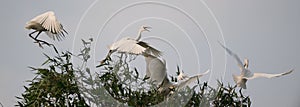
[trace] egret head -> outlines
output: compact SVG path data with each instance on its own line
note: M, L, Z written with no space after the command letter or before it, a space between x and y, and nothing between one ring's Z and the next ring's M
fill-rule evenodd
M247 68L248 68L249 62L250 61L246 58L245 60L244 58L244 67Z
M152 28L149 26L143 25L142 27L141 25L140 31L146 31L150 32L149 28L150 29Z

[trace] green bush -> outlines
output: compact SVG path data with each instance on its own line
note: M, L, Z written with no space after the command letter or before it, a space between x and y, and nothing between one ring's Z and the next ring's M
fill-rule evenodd
M69 52L62 52L62 55L57 54L53 58L45 54L47 60L41 65L45 66L40 68L30 67L32 70L36 71L36 76L32 80L28 81L28 86L24 86L25 91L20 97L16 97L21 101L17 101L17 106L78 106L76 107L85 106L161 106L168 106L172 107L177 106L199 106L203 107L212 106L250 106L251 102L249 97L243 95L241 90L239 90L236 86L226 85L218 81L218 87L215 89L207 85L206 81L202 83L199 82L194 86L190 88L189 87L174 93L166 95L160 93L156 90L157 88L150 83L143 81L140 77L139 73L136 68L130 68L130 62L134 60L134 58L127 57L127 55L117 54L112 61L106 61L106 63L98 66L94 74L87 65L90 58L90 49L92 42L92 38L87 41L82 40L83 44L83 48L77 56ZM75 65L70 61L73 56L82 60L82 65L76 67L72 66ZM173 82L177 81L175 77L170 77Z

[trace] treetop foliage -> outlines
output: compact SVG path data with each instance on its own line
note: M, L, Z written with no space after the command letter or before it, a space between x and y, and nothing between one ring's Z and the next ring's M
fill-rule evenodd
M124 54L117 54L112 61L107 61L102 65L98 65L96 71L93 71L86 65L91 57L90 54L93 39L89 39L88 41L82 40L83 46L78 55L76 55L70 52L62 52L52 57L45 54L46 60L42 65L42 67L30 67L30 69L36 72L35 76L32 80L28 80L28 86L24 86L25 90L20 97L16 97L18 100L16 106L61 106L75 106L79 107L84 106L137 106L168 106L172 107L177 106L199 106L203 107L212 106L250 106L251 102L249 96L244 96L241 90L235 86L225 85L222 82L218 81L218 87L215 88L208 86L207 82L199 82L191 88L187 87L181 90L170 93L164 94L158 92L157 87L150 82L144 81L139 74L139 71L135 68L130 67L130 62L134 60L134 57L128 57ZM74 63L70 62L72 58L79 58L82 62L80 66L74 67ZM170 76L172 82L177 82L175 76Z

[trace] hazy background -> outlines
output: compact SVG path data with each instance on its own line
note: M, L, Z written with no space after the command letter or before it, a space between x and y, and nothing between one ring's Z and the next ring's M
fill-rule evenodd
M143 39L153 46L165 52L163 57L167 62L167 67L169 75L175 75L176 64L178 65L189 75L194 75L205 71L210 68L212 71L209 76L205 76L201 81L209 81L209 84L215 85L215 79L220 79L225 83L229 83L233 85L232 74L240 74L239 70L234 59L225 54L224 50L218 45L217 41L225 42L227 46L241 57L250 59L250 63L249 68L254 72L279 73L294 68L293 74L278 78L268 79L260 78L247 82L248 89L244 90L246 95L250 95L252 102L252 106L256 107L267 106L288 106L293 107L300 106L299 99L300 99L299 72L300 66L299 62L300 30L300 1L292 0L266 0L262 1L258 0L247 1L229 0L224 1L212 0L191 0L187 1L179 0L166 0L154 1L129 0L125 1L115 0L90 0L80 1L76 0L54 1L41 1L29 0L25 1L9 0L2 1L0 5L2 14L1 27L2 38L0 43L1 50L0 73L0 102L5 106L13 106L16 101L15 96L20 96L24 90L22 86L27 84L24 80L29 80L33 78L33 73L27 66L32 66L39 67L45 59L42 53L51 51L49 48L41 49L27 36L31 31L24 29L25 23L34 17L49 10L54 11L58 19L69 33L63 42L54 42L59 49L60 50L67 50L77 53L81 46L80 39L93 37L95 41L93 47L91 68L96 70L95 65L104 57L107 52L107 46L114 41L126 36L135 38L138 30L141 25L147 25L152 26L151 32L143 33ZM143 74L145 63L143 57L138 57L136 62L131 66L137 66L139 71ZM44 33L39 37L53 43ZM77 63L76 58L73 63Z

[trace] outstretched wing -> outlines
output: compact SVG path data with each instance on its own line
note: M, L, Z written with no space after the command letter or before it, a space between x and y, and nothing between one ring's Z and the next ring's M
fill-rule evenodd
M148 44L148 43L141 41L140 40L137 44L145 48L146 48L145 53L153 55L157 57L161 56L162 54L162 52L154 48L149 45Z
M244 69L244 66L242 62L238 56L238 55L234 53L229 49L224 46L224 45L219 42L219 43L227 52L227 53L235 58L237 62L239 67L241 68L239 69Z
M268 78L278 77L289 74L294 71L292 70L294 69L290 70L289 71L277 74L273 74L261 73L254 73L252 77L243 77L247 79L252 79L261 77Z
M185 80L183 79L187 78L189 77L185 74L184 73L183 71L178 71L180 72L178 76L177 77L178 80Z
M207 71L201 74L199 74L195 76L191 77L186 80L181 82L181 83L178 84L177 90L179 90L185 87L191 83L197 80L197 78L199 78L205 75L209 72L211 71L209 70L207 70Z
M112 50L117 50L118 52L122 52L127 53L139 55L143 53L145 53L156 56L156 57L161 56L161 52L158 50L150 46L145 42L141 41L137 41L131 38L125 37L127 38L122 38L122 39L114 43L109 47L111 51Z
M59 40L60 40L64 37L66 37L64 33L68 34L67 33L63 28L63 27L60 23L56 18L54 14L54 12L50 11L45 13L44 13L32 19L31 21L36 22L42 25L47 31L48 32L46 32L48 36L54 40L55 40L55 38Z
M46 12L42 14L37 16L30 20L30 21L35 22L41 24L43 24L49 16L49 15L51 12L54 13L51 11L47 12Z
M114 43L110 46L110 50L117 50L118 52L122 52L132 54L136 54L138 55L143 53L144 51L145 53L146 48L143 47L137 44L137 41L134 40L130 38L124 38Z
M149 58L153 58L147 61L150 61L147 66L149 67L147 68L150 74L150 80L155 82L153 83L157 85L157 86L161 84L167 75L166 69L166 65L159 59L156 57L149 56Z

